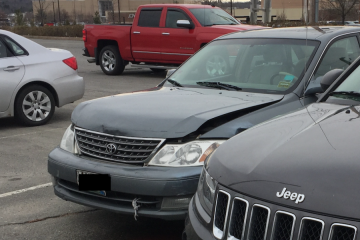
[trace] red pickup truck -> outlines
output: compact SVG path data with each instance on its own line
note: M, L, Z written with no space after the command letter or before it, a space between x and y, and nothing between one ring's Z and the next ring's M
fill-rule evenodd
M206 5L180 4L152 4L148 5L143 5L138 8L132 25L85 25L83 32L83 38L85 45L84 56L93 57L87 61L98 64L106 75L114 75L121 74L128 63L131 62L132 66L149 68L155 72L163 71L168 68L172 68L177 67L203 46L212 40L222 35L233 32L256 29L260 27L241 24L229 14L219 8Z

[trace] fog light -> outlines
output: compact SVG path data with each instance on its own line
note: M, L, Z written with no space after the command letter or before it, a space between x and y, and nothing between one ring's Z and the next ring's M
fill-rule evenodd
M191 199L191 195L190 197L172 198L164 198L162 202L161 209L162 210L174 210L187 209Z

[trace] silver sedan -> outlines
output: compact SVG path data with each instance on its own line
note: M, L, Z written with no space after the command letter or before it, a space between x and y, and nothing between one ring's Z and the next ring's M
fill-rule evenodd
M59 107L82 98L84 91L84 82L82 77L78 76L78 68L76 58L69 51L58 49L48 49L28 39L8 31L0 30L0 118L16 116L15 117L20 123L30 126L35 126L44 124L50 120L55 110L55 106Z

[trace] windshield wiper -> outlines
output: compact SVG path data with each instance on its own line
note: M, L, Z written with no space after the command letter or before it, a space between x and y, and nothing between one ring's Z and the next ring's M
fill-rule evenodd
M199 85L209 87L224 89L229 90L235 90L240 91L243 89L234 85L228 84L227 84L219 82L195 82Z
M174 80L168 79L166 80L171 83L173 85L179 87L183 87L181 84Z
M360 97L360 92L350 91L336 91L338 92L334 91L336 92L332 92L328 95L330 96L337 95L335 94L347 96Z

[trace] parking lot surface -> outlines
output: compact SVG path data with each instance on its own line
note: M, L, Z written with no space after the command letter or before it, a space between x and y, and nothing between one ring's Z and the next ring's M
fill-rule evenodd
M66 49L72 52L77 57L79 68L79 75L85 78L85 95L81 100L56 110L52 120L45 126L28 128L18 125L13 118L0 119L0 239L130 239L137 240L144 239L148 240L157 239L181 239L181 234L184 225L183 221L176 221L168 222L161 220L140 218L136 223L133 217L91 208L64 201L54 195L49 175L47 171L47 156L52 149L59 144L65 130L69 125L72 111L80 102L110 95L129 92L153 87L164 79L165 73L155 74L149 69L141 69L128 67L121 76L105 76L98 65L88 63L82 55L83 42L76 41L41 40L31 39L46 47Z

